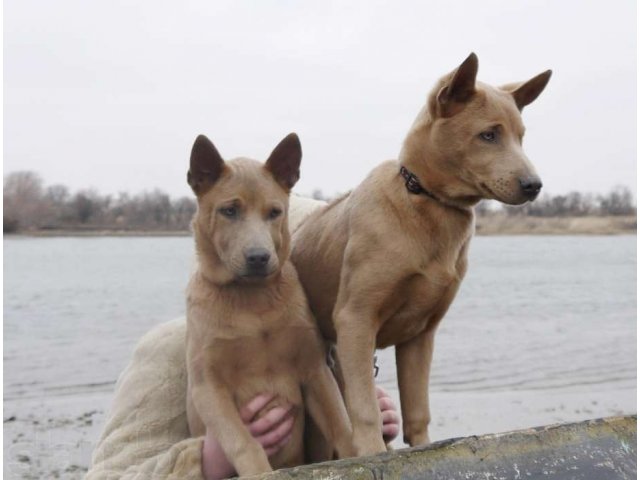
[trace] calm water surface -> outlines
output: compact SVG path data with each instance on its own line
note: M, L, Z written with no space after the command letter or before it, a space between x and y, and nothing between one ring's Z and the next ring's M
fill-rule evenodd
M438 331L431 384L434 391L478 391L594 388L636 389L636 236L594 237L535 237L477 237L472 243L469 272L452 307ZM184 292L192 262L192 238L9 238L4 238L4 400L111 390L137 339L154 325L184 314ZM390 385L396 382L392 348L381 353L381 381Z

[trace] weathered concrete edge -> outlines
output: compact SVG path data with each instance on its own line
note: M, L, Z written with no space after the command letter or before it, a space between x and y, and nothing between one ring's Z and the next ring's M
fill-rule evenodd
M495 478L509 478L498 473L514 467L518 471L518 465L531 476L543 478L542 472L558 473L557 478L563 478L563 468L576 473L580 469L597 471L593 478L601 478L603 469L616 474L606 478L635 478L637 442L636 438L637 424L636 415L589 420L577 423L559 424L510 432L445 440L426 447L407 448L372 456L321 463L282 470L256 477L267 480L318 479L359 479L432 478L475 478L474 474L482 471L496 474ZM565 462L572 457L577 465Z

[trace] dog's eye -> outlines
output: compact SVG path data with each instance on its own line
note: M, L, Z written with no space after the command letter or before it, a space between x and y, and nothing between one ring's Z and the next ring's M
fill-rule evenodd
M224 216L228 218L234 218L238 215L238 211L237 207L233 206L228 206L230 207L224 207L219 209L218 211Z
M282 210L278 208L272 208L269 213L269 217L270 219L274 219L278 217L282 214Z
M487 142L491 143L495 143L497 140L498 136L496 131L494 130L489 130L483 132L479 135L481 139Z

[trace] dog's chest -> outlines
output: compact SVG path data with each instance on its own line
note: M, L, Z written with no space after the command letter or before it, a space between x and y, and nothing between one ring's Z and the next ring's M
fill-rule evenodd
M467 253L458 251L455 255L437 255L423 261L419 266L417 272L400 283L393 296L392 304L387 310L387 317L378 333L377 343L380 348L401 343L432 327L445 313L452 301L465 272L466 259L459 258Z
M318 337L312 327L301 322L300 324L281 326L265 326L233 336L219 337L214 340L211 346L213 362L209 367L239 398L250 397L261 391L279 391L291 389L302 381L306 372L312 369L313 364L318 362L318 355L322 355Z

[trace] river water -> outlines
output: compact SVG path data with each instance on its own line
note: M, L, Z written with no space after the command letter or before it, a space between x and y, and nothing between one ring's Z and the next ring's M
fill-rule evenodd
M535 237L475 237L470 254L469 272L452 307L438 332L431 388L444 391L561 388L577 385L608 384L636 387L636 236L590 237ZM110 389L138 337L155 324L184 314L184 291L191 265L192 239L184 237L168 238L16 238L4 239L4 399L60 394L95 389ZM386 350L382 354L383 362L392 361Z

